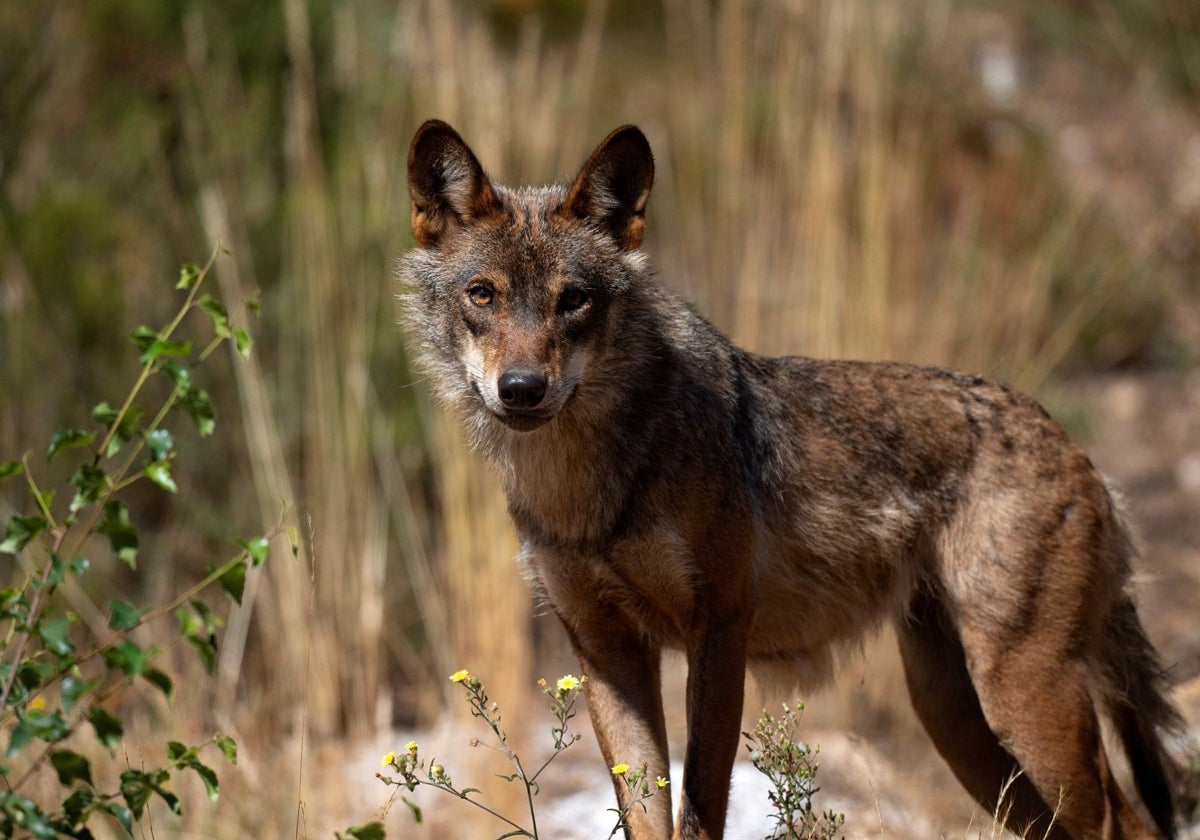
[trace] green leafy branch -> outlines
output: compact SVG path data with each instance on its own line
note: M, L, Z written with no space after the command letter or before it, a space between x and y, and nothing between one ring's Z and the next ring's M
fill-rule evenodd
M202 747L167 742L166 765L152 769L124 769L115 792L97 789L90 758L61 744L89 724L99 744L112 755L124 734L121 720L104 705L114 694L140 678L172 700L175 687L170 676L153 663L180 641L192 646L209 675L216 669L217 633L224 623L200 594L215 585L240 604L248 570L265 561L271 541L285 531L280 523L265 535L240 544L240 550L168 602L140 609L117 597L108 602L107 636L88 645L79 644L81 619L54 597L60 589L79 598L77 582L91 567L82 550L96 534L106 537L114 555L136 572L140 537L121 493L144 478L171 495L180 491L171 471L177 456L176 439L165 423L177 412L188 416L203 439L215 431L215 413L207 392L196 384L192 372L227 341L243 359L251 350L250 337L231 318L223 303L200 290L219 253L217 248L205 266L185 265L175 286L185 297L171 321L158 331L141 325L131 334L142 368L119 408L102 401L90 411L95 430L63 425L53 434L46 451L46 464L72 450L83 455L66 484L71 501L56 503L56 491L43 489L28 451L19 460L0 463L0 479L23 476L33 512L11 516L0 539L0 553L14 555L24 567L24 577L0 590L0 723L10 736L0 762L0 836L91 836L85 824L97 812L112 818L129 834L150 799L157 796L176 814L180 802L166 785L173 772L190 771L199 776L212 800L219 794L217 774L199 758ZM132 637L134 631L173 612L179 626L166 645L140 646ZM213 335L198 352L178 333L189 312L202 311L212 323ZM62 801L36 802L23 792L44 769L56 773ZM154 376L164 376L171 387L151 416L138 404ZM210 739L230 763L236 762L236 744L225 735Z

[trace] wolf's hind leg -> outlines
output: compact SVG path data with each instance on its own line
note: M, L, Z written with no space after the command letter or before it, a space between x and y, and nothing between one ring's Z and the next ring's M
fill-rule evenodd
M906 615L895 622L908 690L915 710L935 746L962 785L990 815L998 815L1010 829L1023 832L1021 836L1062 840L1068 836L1057 824L1050 828L1053 809L1045 803L1011 754L1004 749L987 722L969 674L957 632L950 625L943 607L934 595L923 588L915 596Z
M1039 557L1046 576L1033 580L1037 591L1010 603L1007 611L1000 595L966 605L960 602L956 615L962 648L983 716L1005 749L1012 754L1045 802L1054 805L1057 821L1075 840L1149 840L1154 836L1140 819L1115 781L1103 743L1094 697L1090 659L1094 654L1093 641L1105 620L1103 586L1097 586L1092 575L1067 574L1069 559L1052 556Z

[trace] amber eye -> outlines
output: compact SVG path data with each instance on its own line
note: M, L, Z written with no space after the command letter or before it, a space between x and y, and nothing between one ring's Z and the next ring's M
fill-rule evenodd
M491 289L481 285L474 285L467 289L467 295L473 304L477 306L484 307L491 305L494 299L494 295Z
M567 312L578 310L584 306L589 300L589 295L584 289L578 288L567 288L561 293L559 301L559 307L560 311Z

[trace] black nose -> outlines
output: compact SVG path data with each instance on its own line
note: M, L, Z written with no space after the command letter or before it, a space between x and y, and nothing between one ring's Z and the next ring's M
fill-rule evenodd
M540 404L545 395L547 383L545 377L535 372L517 369L508 371L501 375L498 381L499 398L507 408L518 410L532 409Z

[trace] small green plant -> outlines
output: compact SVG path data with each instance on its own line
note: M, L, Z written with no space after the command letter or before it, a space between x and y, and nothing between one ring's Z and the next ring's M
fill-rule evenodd
M161 767L127 767L117 775L113 763L124 732L115 695L137 681L172 699L174 680L156 664L168 649L183 640L194 649L208 673L214 671L220 616L199 595L215 585L240 603L247 569L261 563L280 528L242 544L232 557L209 568L208 574L166 604L137 606L117 597L108 601L107 620L84 622L76 610L89 598L79 584L92 568L84 549L94 549L94 537L105 537L114 556L136 573L139 565L139 532L125 498L130 487L147 482L172 495L180 491L172 472L178 445L169 424L180 416L190 419L201 438L212 435L216 419L209 396L194 380L194 370L227 340L245 358L252 344L245 330L234 327L223 303L199 291L218 253L203 267L184 265L176 287L185 297L174 318L161 329L140 326L131 334L143 367L128 394L116 403L101 402L92 409L90 426L61 426L49 440L42 472L57 458L75 457L78 463L60 493L39 481L31 453L0 464L0 479L24 480L27 513L11 516L3 531L0 554L11 557L0 573L0 730L7 734L0 755L0 837L92 837L88 824L96 814L105 815L130 834L155 796L178 814L181 802L169 785L173 775L187 770L199 775L212 801L219 795L218 774L200 759L202 749L212 744L230 763L236 763L236 743L220 733L198 746L168 741ZM199 309L212 322L214 337L197 352L178 332L187 314ZM138 644L134 631L173 613L178 623L174 634L156 632L156 643ZM162 382L153 412L143 409L156 380ZM108 771L92 773L98 751ZM92 591L104 583L88 579Z
M819 789L814 783L819 766L815 759L818 750L794 738L804 708L803 703L798 702L793 706L783 705L783 714L777 718L764 710L753 732L744 732L751 764L768 778L773 788L768 794L774 813L775 827L766 840L833 840L844 823L844 815L832 812L814 813L812 799Z
M471 803L508 826L509 830L496 840L513 837L539 838L534 798L539 793L539 779L554 759L582 737L579 733L569 731L579 697L586 685L586 677L562 676L552 687L544 680L539 681L540 688L550 700L550 711L553 718L551 754L531 773L519 756L509 745L498 704L490 699L482 682L465 668L450 676L450 680L462 686L474 717L480 718L490 729L499 751L508 759L516 772L500 778L522 784L526 795L529 822L527 827L503 815L471 796L480 790L471 787L457 788L445 767L434 758L426 760L415 741L409 742L401 753L389 752L382 759L383 766L397 775L376 774L388 785L413 791L419 786L431 787ZM661 777L650 783L645 764L638 769L622 763L610 768L613 774L622 778L630 793L630 801L624 808L612 809L618 817L609 837L614 836L626 826L628 814L635 807L645 808L645 801L667 786L667 780ZM420 807L405 797L404 801L419 824L423 818ZM471 746L483 745L476 739L471 739ZM376 828L377 823L361 828Z
M608 835L610 838L617 835L619 831L628 827L627 817L634 807L640 807L644 812L646 808L646 801L663 789L669 784L668 780L660 776L651 784L648 773L648 765L644 763L639 768L631 768L628 764L618 763L609 769L612 774L622 779L630 798L630 802L626 807L607 809L617 815L616 823Z

